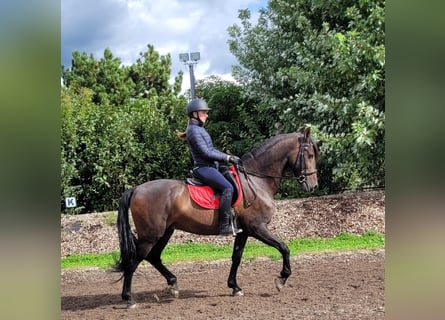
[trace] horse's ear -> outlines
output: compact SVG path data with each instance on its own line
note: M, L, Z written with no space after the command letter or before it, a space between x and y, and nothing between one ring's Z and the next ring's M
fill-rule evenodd
M305 139L309 138L310 134L310 127L306 127L303 131L303 134Z

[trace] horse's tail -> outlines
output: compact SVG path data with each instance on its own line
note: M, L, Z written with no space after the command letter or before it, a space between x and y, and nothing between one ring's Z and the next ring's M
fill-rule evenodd
M134 267L136 259L136 237L132 232L130 226L129 220L129 216L128 212L131 199L135 188L133 188L124 192L121 196L118 211L117 224L119 239L120 253L120 258L113 267L113 271L120 272L131 272Z

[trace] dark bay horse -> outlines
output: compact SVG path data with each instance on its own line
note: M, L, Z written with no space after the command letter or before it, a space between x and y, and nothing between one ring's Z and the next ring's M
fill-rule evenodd
M161 179L147 182L124 192L120 200L117 220L120 248L120 259L114 267L114 271L123 272L123 282L122 299L128 301L131 307L135 305L131 292L132 275L142 260L146 260L151 264L165 277L171 294L175 297L179 296L176 276L170 272L162 262L160 257L175 229L201 235L219 235L218 211L201 208L192 201L185 182L176 180ZM303 190L311 192L318 186L316 164L318 149L310 134L310 129L306 128L302 133L281 134L266 140L258 148L242 156L242 164L238 167L240 179L243 187L243 200L235 208L239 225L243 231L235 236L230 273L228 279L228 287L232 289L232 295L243 295L242 289L238 285L236 280L237 272L248 236L253 237L278 250L282 254L283 264L280 276L275 279L275 285L278 290L282 289L291 273L289 249L286 244L269 231L267 227L274 213L274 198L286 169L291 169ZM130 208L137 236L130 229L128 209Z

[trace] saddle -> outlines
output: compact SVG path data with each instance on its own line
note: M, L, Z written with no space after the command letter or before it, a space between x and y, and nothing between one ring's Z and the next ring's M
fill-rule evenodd
M190 172L190 177L186 178L186 182L188 189L190 195L193 201L203 208L212 209L219 209L219 201L220 193L216 191L193 174L192 169ZM236 206L240 202L242 198L241 185L238 173L234 166L220 166L219 170L224 176L232 185L234 189L232 200L232 207Z

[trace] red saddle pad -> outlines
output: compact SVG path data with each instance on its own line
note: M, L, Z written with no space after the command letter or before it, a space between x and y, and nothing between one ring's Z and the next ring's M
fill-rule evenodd
M200 206L209 209L219 209L219 198L215 194L213 189L209 186L196 186L188 184L187 186L191 197L193 201L197 203ZM234 166L230 166L229 170L234 174L235 180L239 190L237 199L235 201L232 206L236 206L240 202L242 198L242 189L238 173Z

